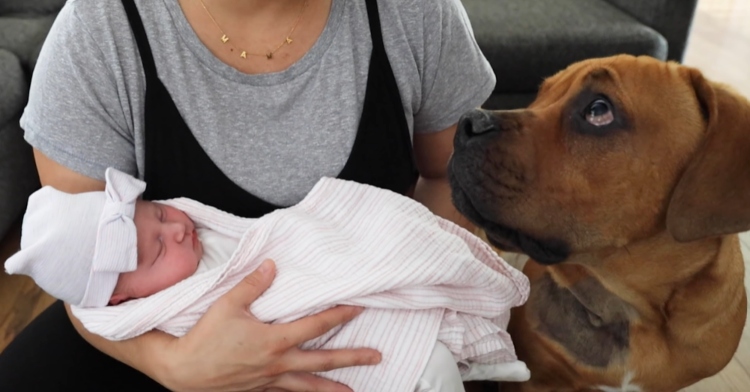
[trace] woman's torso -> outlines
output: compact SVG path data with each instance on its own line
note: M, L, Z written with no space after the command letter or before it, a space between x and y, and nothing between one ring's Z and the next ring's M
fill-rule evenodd
M148 185L143 197L150 200L187 197L240 216L259 217L284 206L271 203L244 190L222 172L200 145L183 119L169 92L160 79L150 43L138 9L133 0L122 0L140 53L146 78L145 120L145 167L144 178ZM383 44L377 0L366 0L372 46L365 97L354 142L345 165L339 174L339 178L372 185L403 194L411 193L418 177L409 129L407 124L399 91ZM265 65L251 60L245 66ZM267 67L285 68L278 64L270 63Z
M307 55L284 71L260 75L243 74L218 60L202 45L190 27L175 0L137 0L156 62L159 76L201 146L222 171L245 190L275 204L288 205L298 202L322 176L336 176L347 161L357 130L365 94L371 46L364 2L334 0L327 25ZM72 50L80 52L78 57L46 59L43 52L40 64L52 71L46 78L69 77L74 71L61 75L51 69L62 59L64 68L79 68L94 75L75 82L87 97L84 103L93 101L91 113L82 113L81 126L74 131L68 126L50 131L54 124L45 125L39 110L32 108L24 120L28 141L43 151L46 143L61 145L71 154L46 153L64 165L96 178L104 165L141 175L144 171L144 132L143 128L144 88L143 72L124 12L116 0L71 0L63 12L73 13L69 18L82 24L88 37L79 37ZM449 12L461 13L449 4L435 5L430 2L405 2L381 0L379 4L385 45L401 95L409 129L419 132L440 130L452 124L462 111L480 104L489 93L494 81L488 66L476 48L441 42L446 32L440 21L461 19L463 15L444 15ZM446 60L439 57L449 50L470 55L469 64L459 79L440 74ZM432 87L447 84L453 95L436 94ZM80 106L65 110L66 101L58 100L54 111L80 111ZM95 53L99 58L83 65L84 52ZM97 135L103 127L115 130L106 135ZM72 33L75 28L60 26L64 33ZM467 56L458 56L457 61L467 61ZM431 7L432 12L424 12L425 4Z

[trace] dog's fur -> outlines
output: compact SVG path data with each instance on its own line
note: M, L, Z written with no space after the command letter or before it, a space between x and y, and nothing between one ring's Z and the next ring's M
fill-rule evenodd
M533 375L529 382L503 385L503 391L675 391L722 370L736 351L745 322L747 308L742 257L737 233L750 229L750 103L726 87L706 80L698 70L649 58L625 55L579 62L544 81L536 100L526 109L510 111L475 110L464 115L459 123L449 169L454 203L460 211L485 231L488 240L500 249L525 253L532 257L523 270L532 282L531 298L523 307L514 309L509 327L519 358L527 363Z

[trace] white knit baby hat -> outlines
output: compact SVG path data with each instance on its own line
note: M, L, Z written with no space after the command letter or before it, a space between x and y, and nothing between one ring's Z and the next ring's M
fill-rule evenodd
M6 261L5 267L8 274L22 274L30 276L40 287L51 295L68 303L81 307L98 307L107 305L114 290L119 274L135 270L137 266L137 236L133 219L136 201L146 186L145 182L112 168L108 168L105 173L106 182L105 191L70 194L45 186L30 196L22 225L21 250Z

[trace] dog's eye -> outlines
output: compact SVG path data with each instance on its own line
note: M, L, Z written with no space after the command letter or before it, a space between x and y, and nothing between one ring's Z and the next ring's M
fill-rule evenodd
M586 121L593 125L598 127L608 125L614 121L614 116L611 105L606 99L598 99L589 104L584 113Z

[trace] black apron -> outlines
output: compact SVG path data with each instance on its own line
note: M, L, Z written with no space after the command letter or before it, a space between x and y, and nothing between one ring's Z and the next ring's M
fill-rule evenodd
M145 168L144 179L147 185L143 198L148 200L187 197L242 217L259 217L281 207L265 201L244 190L225 175L202 149L179 113L168 91L159 79L145 30L133 0L123 0L142 60L146 78L145 121ZM384 48L376 0L366 0L370 30L373 45L363 109L356 137L348 159L338 178L369 184L403 194L409 194L416 182L418 174L414 160L410 135L397 85Z

